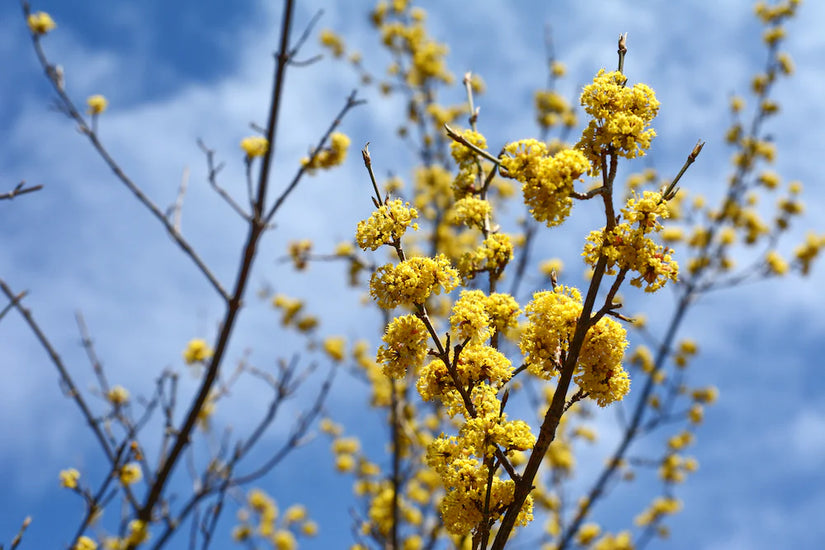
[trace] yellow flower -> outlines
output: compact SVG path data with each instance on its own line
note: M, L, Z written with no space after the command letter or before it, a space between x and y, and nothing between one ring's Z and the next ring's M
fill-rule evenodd
M272 537L272 542L277 550L292 550L298 547L294 535L290 531L284 530L278 530Z
M403 378L408 369L416 369L422 365L428 350L426 343L429 335L425 324L417 317L413 315L405 315L394 319L389 325L383 338L384 345L379 347L376 360L383 364L383 370L386 375L395 378Z
M27 23L32 33L39 35L45 34L54 29L57 25L48 13L44 12L38 12L28 15Z
M136 483L142 479L142 472L139 465L134 462L123 465L120 469L119 474L119 478L122 484L127 486Z
M212 357L213 351L210 349L205 340L201 339L192 339L188 344L186 349L183 354L184 359L187 364L191 364L205 361Z
M318 531L318 524L313 521L306 521L301 527L301 532L306 536L311 537L317 535Z
M339 132L333 132L330 137L330 147L316 151L314 157L306 157L301 160L301 164L311 173L316 169L320 168L327 169L341 164L344 162L350 143L350 138L344 134Z
M104 96L99 94L90 96L87 100L88 109L87 112L91 115L97 115L103 113L106 109L108 105L108 102Z
M340 361L344 359L346 342L343 337L328 337L323 343L324 350L334 361Z
M141 520L133 520L129 522L128 531L128 535L126 540L127 546L132 547L136 546L141 543L149 539L149 532L146 523Z
M269 144L266 138L259 136L252 136L241 139L240 146L245 152L248 159L265 155L268 150Z
M411 222L418 217L418 212L400 199L396 199L380 206L368 219L359 221L356 232L356 241L363 250L376 250L380 245L398 243L409 226L414 230L418 230L418 224Z
M120 406L128 402L129 398L129 392L123 386L117 385L110 389L105 398L111 403L116 406Z
M61 486L66 488L73 489L77 488L77 483L80 476L79 470L73 469L62 470L59 475L60 483Z
M303 505L297 504L289 507L284 513L284 520L286 524L294 523L302 521L307 518L307 510Z
M86 536L82 536L78 538L78 539L72 550L96 550L98 547L97 543L92 539Z

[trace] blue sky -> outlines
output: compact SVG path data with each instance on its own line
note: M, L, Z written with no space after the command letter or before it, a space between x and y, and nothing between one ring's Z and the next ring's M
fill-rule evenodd
M82 310L111 379L138 393L150 390L153 374L168 366L180 368L180 352L189 338L213 334L223 309L211 290L158 226L111 175L67 120L49 109L50 91L36 61L16 2L0 4L0 124L6 137L0 156L0 193L22 180L46 185L39 193L0 203L0 276L17 290L28 289L27 302L84 388L92 381L74 322L74 311ZM162 207L173 201L184 168L192 170L182 230L225 282L232 278L245 228L205 185L205 162L194 141L200 137L228 163L222 179L232 193L243 192L243 167L237 144L265 114L281 4L270 2L121 2L67 4L54 0L33 5L52 14L60 27L44 41L51 58L64 66L68 90L79 102L92 93L105 93L111 105L101 122L101 136L129 173ZM808 279L760 283L706 297L693 310L682 333L700 340L701 353L692 372L694 382L719 386L722 401L710 411L692 452L702 468L679 493L686 509L673 520L671 548L815 548L825 541L821 512L825 507L825 386L820 371L825 348L822 289L825 279L821 268ZM722 142L730 93L744 90L764 59L749 1L673 3L621 0L588 0L583 2L453 3L425 2L433 35L450 43L449 65L456 74L470 69L483 75L489 92L480 98L482 130L495 145L535 134L531 93L545 82L543 25L552 23L557 53L571 71L561 88L570 96L601 67L614 67L617 34L629 32L626 74L653 87L662 103L654 149L641 164L674 173L699 137L708 143L682 184L717 197L724 185L730 152ZM80 502L57 488L57 473L66 466L93 469L100 459L74 405L61 396L53 366L14 313L0 327L0 540L10 540L25 514L35 519L25 540L28 548L59 548L70 538ZM295 278L287 266L275 264L289 239L311 237L323 248L348 237L370 209L363 168L356 152L340 170L304 181L261 250L251 290L269 281L277 290L308 298L308 307L325 317L324 333L375 337L380 318L368 312L351 321L360 299L337 282L343 275L314 265L306 278ZM797 75L776 87L783 114L768 125L780 151L776 169L787 179L800 179L806 187L807 214L790 233L795 244L809 227L825 232L825 195L819 183L825 109L822 105L825 5L811 1L803 5L785 46L797 62ZM274 189L279 189L358 83L350 68L328 59L289 74ZM334 475L326 442L317 440L268 477L265 484L283 506L301 500L321 522L322 535L307 548L337 548L349 535L347 482ZM362 92L371 102L350 113L343 126L356 150L368 140L377 167L407 175L412 158L393 135L399 104L381 101L371 90ZM296 22L299 29L319 7L326 11L319 27L337 29L377 72L386 61L364 19L371 2L313 2L301 2ZM253 358L263 366L282 350L276 314L251 297L229 357L254 347ZM341 375L330 399L329 412L365 434L381 432L380 421L363 409L359 383ZM241 425L266 405L266 396L250 383L219 411L218 421ZM654 486L619 494L604 507L607 525L625 526ZM575 257L581 240L548 243L547 256ZM664 293L643 303L665 317L671 297ZM611 439L582 464L598 464ZM462 100L457 88L442 96L447 104ZM321 50L312 39L304 50L307 57ZM276 427L268 441L275 445L284 433ZM322 484L323 489L304 494L305 484ZM285 418L301 409L294 403Z

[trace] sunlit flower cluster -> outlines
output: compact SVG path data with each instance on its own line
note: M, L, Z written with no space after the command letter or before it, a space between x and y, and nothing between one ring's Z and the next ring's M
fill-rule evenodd
M561 224L569 214L572 206L571 194L574 190L574 181L590 170L590 164L584 154L577 150L565 149L550 157L547 145L534 139L527 139L508 144L505 148L506 155L501 159L501 165L506 171L506 175L521 182L525 202L536 220L544 222L550 227Z
M318 524L309 518L306 508L302 505L298 504L288 507L280 517L277 505L273 499L261 489L251 489L247 495L246 506L238 512L238 518L240 522L232 531L232 538L237 542L251 542L256 537L269 543L272 548L279 550L294 550L298 548L298 536L311 537L316 535L318 531Z
M269 146L269 142L265 137L259 136L250 136L241 140L240 145L241 149L245 152L248 159L264 156L268 150Z
M474 227L480 229L484 228L485 222L489 220L492 212L492 206L487 200L483 200L473 196L469 195L462 198L455 203L453 207L454 223L462 223L470 227Z
M49 14L43 11L32 13L28 16L27 23L31 32L36 35L42 35L47 33L56 28L57 25Z
M301 160L301 164L311 173L317 169L328 169L339 165L343 163L346 157L350 143L350 138L344 134L339 132L333 132L330 136L330 143L329 147L321 149L315 152L314 156L306 157Z
M426 343L429 336L425 325L416 315L406 315L392 319L383 338L384 344L378 348L377 361L384 365L384 371L386 375L395 378L402 378L408 370L415 370L421 366L427 353Z
M433 293L440 294L442 290L448 292L454 289L459 283L458 273L450 264L449 260L444 255L440 255L435 258L415 257L403 261L396 265L388 264L379 267L370 279L370 295L377 300L379 306L385 309L391 309L400 305L422 304Z
M454 141L450 143L450 151L452 156L458 167L458 172L452 184L453 192L456 200L461 199L480 190L476 184L480 173L480 164L476 152L459 142ZM483 150L487 148L486 138L481 134L472 130L465 130L461 134L465 140Z
M387 244L397 243L410 226L416 231L419 225L411 221L418 218L418 212L400 199L395 199L382 205L370 215L370 219L359 221L356 232L356 241L363 250L375 250L382 245Z
M183 353L183 357L185 362L190 365L196 363L202 363L212 357L213 351L203 339L191 339Z
M509 235L502 233L497 233L491 235L483 241L481 245L461 256L458 263L458 269L464 279L469 280L475 278L479 272L489 272L495 276L499 276L513 256L513 245Z
M526 307L528 323L521 336L520 348L525 357L525 364L529 372L543 379L551 379L559 373L565 362L582 310L580 293L576 289L560 286L553 290L535 293L532 300ZM619 323L607 317L602 317L587 333L576 365L574 379L578 386L601 407L624 397L629 390L630 380L621 363L627 344L626 331Z
M581 104L587 113L592 117L577 146L591 160L593 176L600 172L604 156L609 152L625 158L634 158L644 155L655 135L655 131L649 127L652 120L657 114L660 105L652 89L646 85L639 83L631 87L626 86L626 77L618 71L607 72L602 68L594 79L593 83L585 87L581 96Z

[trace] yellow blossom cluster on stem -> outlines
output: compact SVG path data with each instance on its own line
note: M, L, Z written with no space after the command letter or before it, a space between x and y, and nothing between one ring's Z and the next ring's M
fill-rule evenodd
M316 535L318 531L318 524L310 519L305 506L297 504L289 507L280 515L276 502L267 493L260 489L251 489L247 495L246 506L238 512L239 524L232 530L232 538L237 542L251 542L256 538L268 542L275 550L294 550L298 548L298 537L311 537Z
M49 14L41 11L29 14L27 21L28 26L31 32L36 35L44 35L57 27L57 25Z
M641 198L637 196L629 199L622 210L624 222L617 224L610 230L604 229L592 232L588 235L583 254L586 263L595 267L600 258L607 258L607 274L615 274L618 268L624 272L634 272L639 275L631 280L632 285L641 288L644 283L646 292L653 292L659 289L669 281L676 281L678 276L678 264L672 257L673 251L654 242L648 235L663 230L659 219L668 217L669 211L660 193L645 191Z
M425 325L416 315L405 315L393 319L389 325L383 338L384 344L378 348L377 361L383 364L385 374L393 378L402 378L408 370L414 370L422 365L427 352L426 342L430 336Z
M412 221L418 217L418 212L400 199L396 199L387 202L374 211L368 219L359 222L356 231L356 243L364 250L375 250L381 246L387 244L397 243L410 226L413 230L418 230L418 224Z
M582 311L581 296L577 289L560 286L553 290L535 293L532 300L526 307L528 323L521 336L520 348L525 357L525 364L529 372L542 379L552 379L558 375L566 361L572 339ZM580 389L602 406L623 398L629 390L629 378L621 363L624 351L627 346L626 331L619 323L607 317L603 317L588 331L576 365L575 380Z
M592 84L585 87L581 95L580 101L586 112L592 117L577 146L587 157L592 164L592 176L600 173L604 155L608 152L630 159L644 155L656 133L650 126L652 120L657 114L660 105L652 89L645 84L639 83L631 87L626 86L627 79L620 71L606 72L603 68L595 77Z
M264 156L268 150L269 144L267 139L261 136L250 136L241 140L240 145L241 148L246 154L247 159Z
M350 138L344 134L339 132L333 132L330 136L330 143L329 147L316 151L314 156L306 157L301 160L301 164L311 173L318 169L330 169L343 163L346 157L350 143Z
M506 176L521 182L525 202L534 218L538 221L545 222L548 227L556 226L562 223L570 213L572 202L571 194L574 190L574 182L591 169L589 161L579 150L565 149L551 156L546 144L534 139L527 139L508 144L505 148L505 155L501 160L501 166L506 172Z
M380 307L387 309L391 309L403 304L405 305L422 304L432 294L440 294L442 290L448 292L453 290L458 284L458 273L450 264L449 260L444 255L440 255L435 258L415 257L403 261L396 265L388 264L379 267L370 279L370 295L377 300Z

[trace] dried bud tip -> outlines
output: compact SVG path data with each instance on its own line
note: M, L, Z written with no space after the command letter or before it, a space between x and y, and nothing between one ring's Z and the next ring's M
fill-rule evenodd
M690 160L693 161L697 158L705 144L705 142L700 141L699 140L689 156Z
M365 165L370 166L371 164L371 157L368 149L369 143L370 142L367 142L361 152L362 152L362 157L365 164Z

